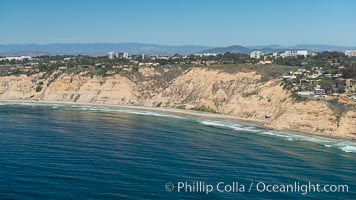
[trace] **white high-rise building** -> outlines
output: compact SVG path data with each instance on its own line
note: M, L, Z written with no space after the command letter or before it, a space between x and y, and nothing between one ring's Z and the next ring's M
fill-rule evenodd
M300 56L304 56L305 58L308 54L308 51L304 50L287 50L289 51L284 51L284 52L280 54L282 58L289 57L297 57L298 55Z
M124 59L128 59L129 57L129 53L127 52L120 52L122 53L118 53L118 58Z
M108 52L108 59L114 59L115 53L113 52Z
M306 57L308 55L308 51L306 50L298 50L297 52L297 56L298 55Z
M356 50L346 50L345 53L346 56L352 57L356 57Z
M263 52L259 51L254 51L250 53L250 58L259 59L264 55Z

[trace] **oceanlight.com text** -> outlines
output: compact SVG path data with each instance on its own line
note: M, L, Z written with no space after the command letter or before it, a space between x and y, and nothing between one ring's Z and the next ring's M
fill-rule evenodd
M261 181L257 182L252 181L247 184L241 183L237 181L235 182L218 182L213 184L202 181L197 181L193 182L180 182L174 183L168 182L165 186L166 191L170 192L189 193L203 193L208 194L213 192L226 193L237 193L254 192L261 193L265 192L270 193L299 193L305 195L309 193L349 193L349 186L346 184L324 184L308 182L300 183L302 182L295 182L288 184L283 184L269 183Z

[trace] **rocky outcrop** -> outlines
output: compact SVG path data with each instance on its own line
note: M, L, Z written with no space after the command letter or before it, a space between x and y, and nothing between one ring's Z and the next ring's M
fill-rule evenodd
M332 132L333 135L345 138L351 138L355 139L356 131L356 113L354 109L353 111L349 111L342 115L339 120L338 127L335 132Z
M22 76L14 76L0 77L0 99L6 99L25 100L35 98L40 95L36 92L37 85L40 81L39 79L39 75L29 77L24 75L20 75Z
M290 103L282 110L280 115L275 117L269 122L269 126L276 129L285 130L294 130L304 132L315 132L329 136L336 137L340 136L345 137L355 138L356 130L356 118L353 119L351 115L355 115L355 112L350 111L344 115L339 117L330 109L326 102L310 101L299 103Z
M107 76L109 77L92 77L84 73L75 75L56 72L47 78L42 78L44 74L38 74L31 76L14 76L0 77L0 100L36 100L112 104L129 104L159 107L168 107L203 110L250 119L263 119L267 114L271 118L265 121L265 125L272 128L282 130L290 130L306 132L314 132L329 136L356 139L356 113L354 108L340 115L336 115L325 101L317 101L295 102L288 91L284 90L279 80L273 79L266 80L259 74L253 71L245 72L227 73L220 70L197 68L173 70L165 68L158 69L150 68L141 68L137 74Z
M135 89L136 89L135 84L127 78L118 75L111 77L95 77L91 78L82 74L77 75L73 75L63 74L46 87L42 93L40 100L53 101L69 101L85 103L92 103L115 104L134 104L138 102L137 99L138 94Z

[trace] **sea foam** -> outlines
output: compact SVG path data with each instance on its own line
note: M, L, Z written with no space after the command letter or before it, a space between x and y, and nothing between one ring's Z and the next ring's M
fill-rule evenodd
M144 115L162 117L168 117L182 119L187 119L187 118L179 116L167 114L160 113L158 112L142 111L130 109L120 109L103 107L87 106L71 106L71 108L74 108L79 110L90 111L109 112L116 112L133 114L140 115Z
M320 144L327 148L333 147L339 149L344 152L349 153L356 153L356 143L354 142L345 141L333 139L322 138L314 136L308 136L278 131L268 130L257 127L235 123L229 122L209 120L203 120L190 117L183 117L175 115L160 113L158 112L142 111L130 109L121 109L102 107L93 106L71 105L72 106L57 104L34 103L16 102L0 102L0 106L3 105L22 105L35 107L38 106L48 106L53 109L57 109L60 107L64 108L68 108L86 111L112 112L130 113L131 114L152 116L161 117L166 117L182 119L187 119L191 120L196 121L204 125L211 126L228 128L237 131L241 131L250 132L258 134L267 136L283 138L286 140L291 142L296 141L304 141L316 143Z
M345 146L341 148L340 149L345 152L350 153L356 153L356 146L347 146L349 145Z
M331 147L339 149L347 153L356 153L356 143L354 142L343 141L334 139L323 138L315 136L311 136L299 135L297 134L278 131L270 130L266 130L261 128L245 125L234 123L217 121L204 120L199 122L204 125L211 126L229 128L238 131L242 131L251 132L262 135L266 136L283 138L288 141L294 142L295 141L303 141L315 143L323 145L325 147L329 148Z

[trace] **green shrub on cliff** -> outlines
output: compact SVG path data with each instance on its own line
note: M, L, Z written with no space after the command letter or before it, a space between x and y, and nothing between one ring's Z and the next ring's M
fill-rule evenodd
M40 92L41 91L44 84L41 80L37 85L36 89L35 90L36 92Z
M215 110L207 106L199 106L201 107L196 107L192 108L192 110L204 112L217 113Z

